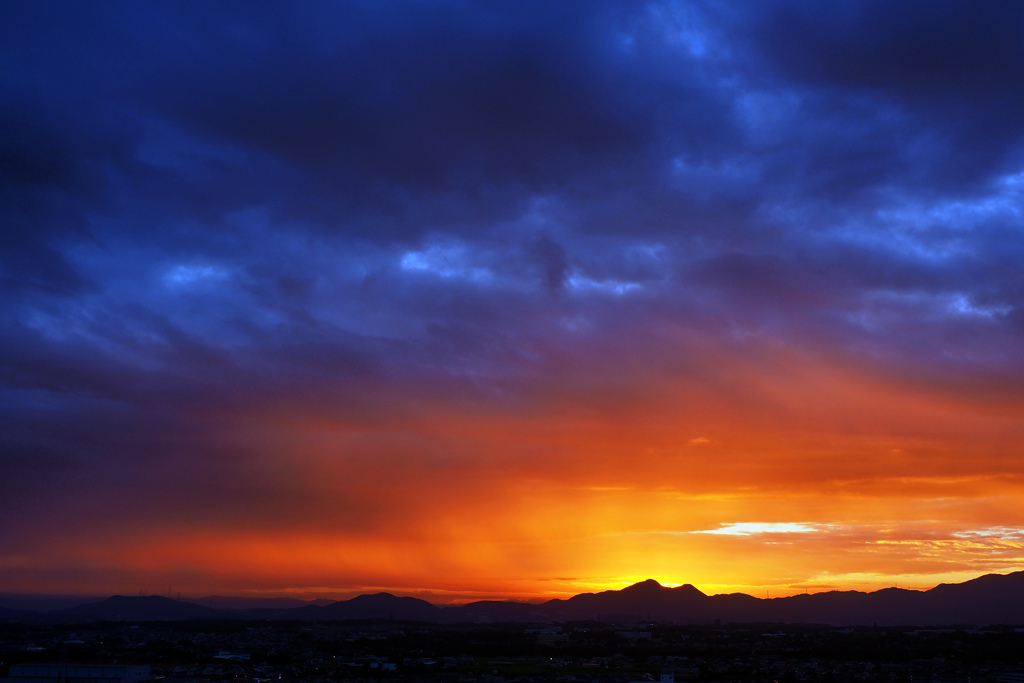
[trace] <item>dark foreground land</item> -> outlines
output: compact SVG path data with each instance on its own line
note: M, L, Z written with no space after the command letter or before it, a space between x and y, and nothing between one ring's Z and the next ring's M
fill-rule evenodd
M516 681L603 681L609 683L658 679L671 673L676 681L1024 681L1024 627L1001 626L979 629L846 628L760 624L738 626L574 623L559 625L444 625L380 620L355 622L252 622L220 620L171 622L103 622L68 624L0 623L0 675L6 675L12 665L32 663L103 664L149 664L155 679L185 683L233 681L378 682L433 681L494 683Z

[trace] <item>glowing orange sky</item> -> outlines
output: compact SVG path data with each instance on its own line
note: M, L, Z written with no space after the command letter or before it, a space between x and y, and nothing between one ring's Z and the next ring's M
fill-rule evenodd
M365 591L388 590L444 602L484 597L542 598L620 586L649 577L668 583L692 583L709 593L733 591L778 595L835 588L875 589L895 584L917 588L1020 568L1024 559L1023 473L1013 456L1022 408L994 395L965 401L954 391L906 384L820 359L802 359L782 350L747 358L738 353L684 348L695 369L671 370L671 346L650 345L647 358L670 369L656 377L627 366L597 379L568 363L535 404L498 412L452 400L424 401L414 394L368 421L335 420L321 404L262 406L217 419L231 426L215 438L250 456L248 476L275 484L250 501L245 513L209 518L179 510L171 524L144 517L106 518L91 496L71 503L72 513L103 521L100 534L54 533L2 568L21 590L40 591L58 581L68 590L122 592L168 586L187 595L221 592L344 597Z
M1024 568L1024 46L1024 5L932 0L927 4L849 0L842 11L814 2L365 2L0 4L0 515L0 590L26 593L349 596L379 589L446 602L484 597L538 599L624 585L640 580L778 595L838 588L925 587Z

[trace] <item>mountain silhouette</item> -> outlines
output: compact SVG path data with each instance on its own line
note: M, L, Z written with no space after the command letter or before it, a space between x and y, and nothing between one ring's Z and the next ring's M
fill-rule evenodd
M0 620L21 620L26 618L30 618L33 614L31 611L16 609L0 606Z
M555 599L539 605L494 602L474 603L460 607L445 608L445 621L565 621L569 620L703 622L716 619L722 623L808 623L838 625L976 625L1024 623L1024 571L1006 575L988 575L960 584L943 584L929 591L918 591L890 588L868 593L856 591L834 591L763 600L744 594L706 595L690 584L672 588L647 580L620 590L576 595L566 600Z
M262 609L277 610L297 608L313 605L322 606L329 604L335 601L322 599L310 600L304 600L296 598L278 597L265 598L255 597L208 596L200 598L190 598L187 602L217 609L227 609L250 610Z
M127 596L115 595L103 601L88 603L50 614L57 616L62 616L109 620L154 621L176 620L224 616L223 611L183 601L174 600L161 596Z
M440 608L423 600L410 597L398 597L384 592L376 594L358 596L349 600L336 602L322 607L305 607L295 611L302 611L320 620L379 619L390 619L408 621L439 621Z
M959 584L942 584L928 591L889 588L873 592L835 591L770 599L741 594L707 595L689 584L668 588L651 579L617 590L580 594L567 599L556 599L538 604L504 601L479 601L463 605L439 607L420 599L383 593L365 595L324 605L254 609L218 609L158 596L119 596L45 614L46 619L173 620L202 618L279 619L331 621L378 619L443 623L469 623L546 622L595 620L610 623L649 621L684 623L716 620L722 623L806 623L836 625L914 626L1024 624L1024 571L1003 575L987 575ZM39 612L0 611L0 619L43 617Z

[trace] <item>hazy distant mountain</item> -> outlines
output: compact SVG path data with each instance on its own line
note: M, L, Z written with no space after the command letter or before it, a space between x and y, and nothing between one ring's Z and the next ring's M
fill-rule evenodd
M189 598L187 602L216 609L238 609L242 610L261 609L272 609L277 610L304 607L312 605L321 606L331 604L336 601L326 599L302 600L295 598L280 597L262 598L221 596L209 596L200 598Z
M362 595L350 600L336 602L320 608L310 607L301 609L309 614L318 609L314 618L322 620L371 619L376 618L409 621L439 621L441 617L441 609L430 603L420 599L408 597L397 597L388 593L380 593L371 595Z
M689 584L673 588L663 587L655 581L649 579L618 591L609 591L593 594L581 594L564 601L550 601L546 606L570 619L620 620L641 619L658 621L677 620L683 615L694 615L687 618L706 618L708 596Z
M117 595L102 601L84 604L72 608L51 613L51 616L60 616L112 620L153 621L175 620L226 616L223 611L187 602L174 600L160 596L121 596Z
M458 623L462 622L475 623L536 622L552 621L556 620L545 606L551 603L535 604L504 601L480 601L460 606L451 606L443 608L441 617L445 623Z
M765 622L846 625L957 625L1024 624L1024 571L1005 575L988 575L960 584L944 584L926 592L891 588L874 592L836 591L763 600L744 594L707 596L691 585L668 588L651 579L619 590L582 594L564 600L558 599L539 604L492 601L482 601L460 606L439 607L419 599L380 593L322 605L308 604L298 607L284 607L286 601L273 608L245 609L219 609L158 596L134 597L117 596L48 614L49 618L128 620L167 620L201 618L278 619L333 621L364 619L458 623L548 622L578 620L597 620L605 622L656 621L684 622L717 620L723 623Z
M30 611L14 609L0 606L0 620L18 620L31 617L35 614Z
M65 596L18 594L0 594L0 607L16 610L26 610L30 612L47 612L65 609L100 599L103 596Z

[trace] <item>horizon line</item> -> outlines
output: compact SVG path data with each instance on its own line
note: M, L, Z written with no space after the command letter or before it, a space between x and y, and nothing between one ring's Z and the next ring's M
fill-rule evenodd
M927 592L941 585L952 585L946 582L939 582L926 588L901 586L895 581L893 585L867 590L859 590L854 588L828 587L815 591L804 590L772 595L772 586L765 586L765 594L759 595L749 591L708 592L696 584L686 583L664 582L654 578L648 578L614 588L607 588L548 597L544 596L524 599L513 597L498 597L493 594L451 602L435 602L425 597L437 593L436 589L402 589L383 587L364 587L360 589L332 589L350 597L302 597L298 595L278 592L254 594L205 593L200 595L186 595L171 590L171 594L148 592L144 589L139 591L106 593L25 593L9 591L0 592L0 599L23 600L92 600L102 601L115 597L133 598L154 597L189 603L199 600L293 600L306 603L313 603L319 601L344 602L363 596L386 594L399 598L412 598L424 601L439 608L457 607L478 602L503 602L540 605L559 599L564 600L580 595L616 592L642 584L652 582L663 588L671 590L688 586L709 597L728 595L747 595L759 600L788 598L803 595L816 595L834 592L852 592L868 594L894 589L918 592ZM1007 576L1024 570L1014 570L1005 573L987 572L952 584L961 584L988 576ZM466 594L475 591L443 591L447 593Z

